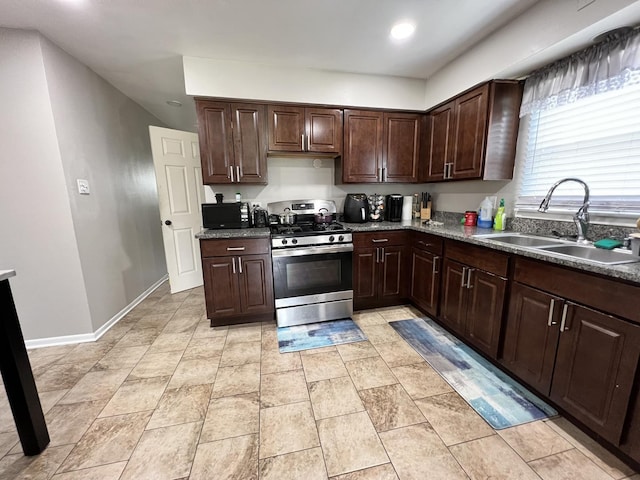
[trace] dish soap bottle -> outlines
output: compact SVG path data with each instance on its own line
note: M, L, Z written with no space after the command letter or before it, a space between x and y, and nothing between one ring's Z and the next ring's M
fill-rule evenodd
M505 210L504 200L503 197L500 201L499 207L497 211L494 219L493 228L495 230L505 230L506 217Z
M493 223L492 222L492 215L493 205L489 197L485 197L485 199L481 202L477 226L481 228L491 228Z

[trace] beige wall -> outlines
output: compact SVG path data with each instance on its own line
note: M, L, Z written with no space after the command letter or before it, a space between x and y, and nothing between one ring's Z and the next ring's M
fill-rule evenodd
M42 58L40 38L37 33L5 29L0 29L0 125L0 143L2 147L2 159L0 163L0 269L16 269L17 275L10 282L25 339L82 334L93 331L68 196Z
M112 319L166 274L153 165L147 126L163 124L86 67L35 32L0 29L0 121L0 141L3 146L3 159L0 165L0 269L15 269L17 273L11 283L25 339L32 345L53 342L89 340L98 329ZM79 196L76 184L77 178L90 180L91 196Z
M161 122L77 60L44 38L42 44L45 70L68 196L94 332L166 274L166 270L154 170L148 131L148 125L164 126ZM89 180L91 195L79 195L76 182L78 178Z

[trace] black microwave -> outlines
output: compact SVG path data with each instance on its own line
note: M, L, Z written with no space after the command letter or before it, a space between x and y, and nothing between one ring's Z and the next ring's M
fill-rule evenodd
M208 203L202 204L202 208L203 228L209 229L250 228L249 204L245 202L238 202L236 203Z

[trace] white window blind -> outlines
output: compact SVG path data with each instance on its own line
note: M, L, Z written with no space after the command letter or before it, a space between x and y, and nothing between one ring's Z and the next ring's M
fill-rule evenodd
M591 212L600 212L609 216L640 214L640 85L635 85L582 99L570 104L544 111L533 112L529 115L524 164L520 173L519 194L516 204L516 212L536 210L549 189L556 181L566 177L577 177L586 182L590 188ZM552 198L549 211L574 213L582 203L584 192L581 186L574 182L568 182L558 187Z

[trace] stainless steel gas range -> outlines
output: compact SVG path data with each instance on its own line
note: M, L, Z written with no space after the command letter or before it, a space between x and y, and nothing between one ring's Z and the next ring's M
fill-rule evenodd
M351 317L353 311L352 262L353 243L351 231L336 221L336 203L329 200L296 200L268 204L268 209L271 233L275 302L277 323L278 327L304 324Z

